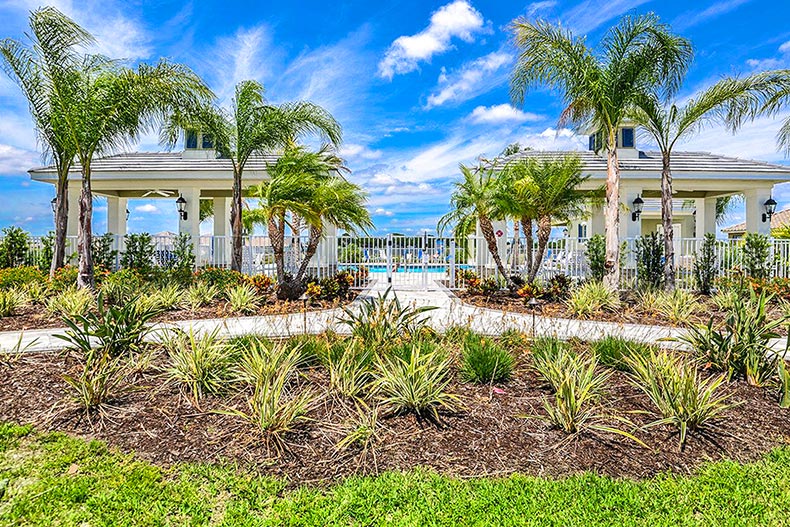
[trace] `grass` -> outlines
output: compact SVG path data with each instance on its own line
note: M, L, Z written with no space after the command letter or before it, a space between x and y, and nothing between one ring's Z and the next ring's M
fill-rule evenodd
M638 525L664 526L709 525L785 525L790 504L790 449L778 449L757 462L748 464L722 461L706 465L693 476L664 475L641 481L617 480L588 473L558 480L518 475L493 479L458 480L426 471L389 472L376 477L350 478L328 488L311 487L287 488L284 481L254 475L238 468L203 465L180 465L166 471L126 455L111 452L101 442L86 442L55 433L39 435L24 427L0 424L0 480L9 479L4 497L0 498L0 525L216 525L220 526L427 525L615 525L619 527Z

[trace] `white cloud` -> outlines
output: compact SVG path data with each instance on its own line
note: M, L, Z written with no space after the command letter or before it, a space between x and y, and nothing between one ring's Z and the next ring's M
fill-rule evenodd
M790 41L788 41L779 46L778 51L781 55L780 57L772 57L761 59L749 59L746 61L748 66L754 70L758 70L777 69L785 67L790 63Z
M430 61L433 56L445 52L450 48L453 38L458 38L466 42L473 42L475 34L485 30L485 21L481 13L473 7L465 0L456 0L443 6L432 14L429 25L422 31L413 35L399 37L393 41L379 65L379 75L390 79L396 74L408 73L417 69L420 62Z
M505 103L488 107L484 106L479 106L474 109L469 117L472 122L480 124L522 123L529 121L537 121L545 118L540 115L523 111Z
M561 19L567 27L571 28L575 33L584 34L594 30L610 20L649 1L650 0L612 0L605 2L598 0L585 0L570 10L562 14Z
M273 60L277 56L272 48L270 33L268 27L264 25L260 25L250 28L239 28L234 35L219 38L212 47L213 55L209 61L203 61L205 65L211 64L211 70L206 74L210 78L214 78L218 97L224 101L229 101L234 93L235 85L242 80L254 79L262 82L267 75L271 73L271 67Z
M498 74L503 67L511 63L512 58L508 53L497 51L463 64L459 69L449 73L443 70L438 80L437 90L429 96L425 107L430 108L449 103L457 103L470 99L495 87L506 79L506 73Z
M542 1L534 2L529 5L526 10L527 16L531 18L536 16L542 13L550 10L557 5L557 1L553 0L544 0Z
M342 157L349 158L369 160L373 160L381 158L383 152L371 149L363 145L351 143L347 143L342 146L340 153Z
M790 53L790 41L788 41L784 43L778 48L779 52L784 53Z
M374 210L373 215L378 216L385 216L390 217L394 215L394 212L390 210L387 210L383 208L378 208Z
M687 12L674 19L671 25L677 30L684 30L734 10L742 5L752 0L718 0L701 11L695 12Z
M0 144L0 174L7 175L23 175L30 169L41 164L37 154L27 150L23 150L10 145Z
M159 213L159 209L154 205L149 203L143 205L137 206L133 209L137 212L148 213Z

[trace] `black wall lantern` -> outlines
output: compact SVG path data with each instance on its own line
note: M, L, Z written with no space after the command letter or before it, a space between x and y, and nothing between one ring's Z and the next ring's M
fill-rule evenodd
M769 223L771 218L774 214L776 209L777 203L773 198L769 198L764 204L764 212L762 215L762 222L764 223L768 221Z
M51 200L51 206L53 214L56 212L57 201L57 197L56 197Z
M643 209L644 203L643 199L638 195L634 200L632 204L632 221L636 222L639 218L641 214Z
M126 220L128 221L130 216L130 212L128 208L126 208L125 212L126 216Z
M186 208L187 201L180 195L176 202L179 214L182 220L188 220L188 214Z

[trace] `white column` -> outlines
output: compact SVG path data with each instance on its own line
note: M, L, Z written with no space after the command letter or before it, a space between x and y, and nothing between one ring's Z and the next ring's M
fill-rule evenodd
M755 232L766 235L770 235L770 221L762 222L762 216L764 212L764 203L771 197L772 191L772 186L768 186L749 189L744 192L744 196L746 204L745 210L746 218L746 232Z
M716 234L716 198L697 198L695 201L695 238L702 239L708 233Z
M179 189L179 193L186 201L185 209L187 214L187 219L179 218L179 233L190 234L196 259L200 258L200 216L199 212L200 202L200 189L191 187Z
M112 233L118 236L124 236L127 231L127 223L126 212L128 204L127 198L122 198L110 196L106 199L108 200L107 218L107 232Z
M213 233L216 238L213 242L214 255L211 262L212 265L229 266L230 262L231 248L230 211L231 199L226 197L215 197L213 200Z
M588 237L591 237L596 234L605 234L605 220L603 207L596 205L590 205L590 216L588 230Z
M621 203L620 210L620 236L621 240L629 238L635 238L641 236L642 232L641 227L641 217L634 221L632 219L632 214L633 202L637 197L641 195L642 188L628 187L623 186L620 190L620 199Z
M69 208L68 213L67 236L77 236L79 219L79 202L81 190L80 183L79 181L71 182L70 180L68 187L68 202Z
M324 238L319 242L319 247L316 252L320 257L320 266L328 266L332 268L337 265L338 251L337 228L335 225L328 223L324 225Z
M496 236L498 252L503 263L507 268L507 256L508 232L507 221L503 220L493 221L493 228ZM501 233L501 236L497 235Z

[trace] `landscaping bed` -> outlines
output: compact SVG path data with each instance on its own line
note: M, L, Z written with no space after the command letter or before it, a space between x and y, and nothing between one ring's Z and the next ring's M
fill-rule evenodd
M345 476L425 467L446 475L465 478L516 473L546 476L564 476L589 471L616 477L645 478L661 472L690 473L707 461L721 459L752 461L790 440L790 411L778 408L775 390L749 386L742 382L730 382L724 388L736 405L725 412L710 435L692 434L683 452L679 451L677 434L668 426L657 426L632 432L645 446L610 432L584 432L572 437L531 416L545 415L543 399L551 394L545 382L531 369L529 347L514 349L516 361L512 380L497 386L464 383L455 378L447 390L461 397L461 406L458 412L442 412L439 424L410 415L381 414L377 423L377 438L366 448L337 449L337 444L351 429L361 403L330 393L327 372L320 366L303 369L294 382L302 389L309 389L318 396L307 415L309 420L282 437L282 445L265 440L258 429L228 412L245 408L242 395L206 396L196 406L182 390L165 380L166 359L161 353L129 380L135 389L110 403L104 416L94 415L90 419L68 399L63 374L78 374L76 362L60 353L23 354L2 365L3 382L0 388L0 421L30 424L43 431L61 431L84 439L100 439L123 452L135 452L140 458L166 467L179 462L236 463L262 474L286 478L292 484L335 481ZM631 419L636 427L651 422L650 401L619 372L615 372L605 387L604 403L613 413Z

